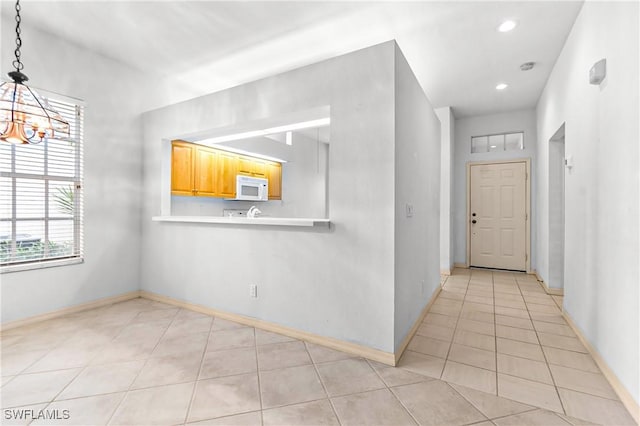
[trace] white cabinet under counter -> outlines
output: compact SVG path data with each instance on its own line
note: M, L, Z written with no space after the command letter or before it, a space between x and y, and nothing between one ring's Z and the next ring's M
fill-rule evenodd
M330 226L330 219L322 218L290 218L268 217L247 218L245 217L227 217L205 216L153 216L152 220L158 222L202 223L205 224L242 225L277 226L295 226L299 227Z

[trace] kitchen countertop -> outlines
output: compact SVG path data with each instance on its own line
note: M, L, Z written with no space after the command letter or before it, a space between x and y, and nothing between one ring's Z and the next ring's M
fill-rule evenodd
M244 225L282 226L312 227L318 225L330 226L330 219L322 218L291 218L269 217L258 217L254 218L240 217L195 216L153 216L152 220L158 222L175 222L190 223Z

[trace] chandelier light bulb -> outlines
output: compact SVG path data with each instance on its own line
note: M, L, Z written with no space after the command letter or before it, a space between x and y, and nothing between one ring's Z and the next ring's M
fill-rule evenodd
M16 17L16 40L15 59L13 63L15 70L7 74L13 81L0 83L0 130L0 142L27 144L39 143L50 137L70 136L70 124L64 120L60 113L54 110L45 99L25 84L28 78L21 70L25 67L21 61L20 47L22 46L20 25L21 21L20 12L20 0L17 0L15 5Z

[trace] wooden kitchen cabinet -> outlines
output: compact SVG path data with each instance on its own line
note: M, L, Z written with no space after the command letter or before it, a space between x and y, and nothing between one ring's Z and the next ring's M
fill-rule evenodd
M268 179L269 184L268 199L273 200L280 200L282 195L282 165L278 163L236 154L230 152L177 140L172 142L171 177L171 193L175 195L232 198L236 197L236 176L239 174Z
M261 178L267 178L267 161L258 159L245 156L238 156L238 173L244 175L256 177Z
M266 171L268 182L268 196L269 200L280 200L282 196L282 166L280 163L270 162L266 164Z
M251 176L253 172L253 164L252 159L243 156L239 156L237 162L238 167L237 168L237 172L240 174Z
M217 151L209 148L181 141L172 141L172 148L171 191L172 195L193 196L206 196L213 197L217 196L217 177L215 173L217 160Z
M238 157L234 154L222 151L218 151L218 154L215 172L216 172L217 188L217 196L228 198L232 198L236 196L236 177L238 169Z
M203 147L197 147L196 149L194 173L194 195L199 196L204 196L213 197L218 196L218 186L216 171L218 156L217 151Z
M252 175L255 177L263 178L267 178L267 162L262 160L256 159L257 160L253 160L253 170Z
M175 195L193 195L194 185L194 170L193 166L195 154L195 145L178 142L172 142L171 169L171 192Z

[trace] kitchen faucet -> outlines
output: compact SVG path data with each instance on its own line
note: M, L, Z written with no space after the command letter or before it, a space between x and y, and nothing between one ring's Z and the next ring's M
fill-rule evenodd
M262 213L256 206L250 206L252 207L248 210L247 215L248 218L254 218L258 215Z

